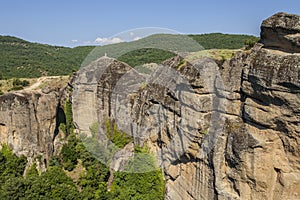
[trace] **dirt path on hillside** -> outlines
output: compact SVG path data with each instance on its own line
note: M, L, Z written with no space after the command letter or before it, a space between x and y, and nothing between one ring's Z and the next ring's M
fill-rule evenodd
M36 82L28 87L24 88L25 91L33 90L37 90L43 83L50 79L57 79L61 77L59 76L44 76L46 77L42 77L38 78Z
M28 91L29 90L33 90L39 87L43 81L47 79L47 77L41 77L37 79L37 82L28 87L27 86L24 90Z

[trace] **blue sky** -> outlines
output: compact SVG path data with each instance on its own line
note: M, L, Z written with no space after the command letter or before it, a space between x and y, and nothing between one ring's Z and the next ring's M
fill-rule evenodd
M1 0L0 15L0 35L10 35L19 37L30 41L56 45L74 46L92 43L98 38L98 41L106 41L110 37L121 32L136 28L151 27L158 27L170 29L183 33L204 33L217 32L259 35L259 28L262 20L277 12L282 11L296 14L300 14L300 0L212 0L208 1L194 0L183 1L167 0L110 0L106 1L96 0L83 0L79 1L57 0Z

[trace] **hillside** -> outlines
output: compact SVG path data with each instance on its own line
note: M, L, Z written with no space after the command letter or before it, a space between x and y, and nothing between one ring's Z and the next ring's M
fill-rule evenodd
M242 48L247 40L258 40L258 38L254 36L244 35L231 34L213 33L209 33L211 34L192 35L188 35L200 44L206 49L237 49Z
M86 56L94 47L82 47L70 48L40 44L36 43L31 43L14 37L6 36L0 36L0 79L2 75L7 78L16 77L39 77L45 75L51 76L54 75L66 75L75 70L79 68L82 61Z
M153 62L159 63L164 60L173 56L173 54L163 50L176 51L181 50L191 52L201 50L202 46L205 49L234 49L243 48L246 39L255 39L255 36L239 35L233 35L214 33L215 34L194 35L190 35L190 38L180 35L159 34L150 36L137 41L101 46L96 48L93 46L83 46L72 48L33 43L15 37L7 36L0 36L0 79L17 77L20 78L31 78L44 76L67 75L74 71L79 69L84 60L90 52L94 49L92 56L87 59L89 61L93 60L97 57L106 53L111 57L120 58L121 61L126 61L134 65L140 65L144 63ZM167 46L169 48L162 50L149 50L151 48L160 49ZM135 57L134 62L129 62ZM148 48L148 50L143 50L144 48ZM197 45L197 42L202 45Z
M124 200L130 199L147 200L173 200L232 199L237 200L260 199L267 200L300 199L300 103L299 99L300 89L300 45L298 41L300 33L300 16L284 13L278 13L263 21L261 28L261 41L248 49L210 49L189 53L185 57L175 56L162 62L163 67L151 63L146 66L154 66L151 75L134 70L127 64L111 57L113 52L106 52L110 48L125 47L119 51L132 50L117 58L126 59L133 65L158 59L163 59L165 52L151 49L139 49L143 44L140 40L130 44L124 43L96 48L93 53L105 51L106 55L85 66L71 76L54 76L35 78L16 78L0 81L3 87L7 88L24 86L24 90L8 92L0 97L0 199L54 199L79 200L83 199ZM155 35L143 40L154 47L159 42L163 49L170 48L175 50L181 42L171 42L182 37L177 35ZM160 37L166 40L153 40ZM171 44L164 45L167 39ZM92 54L86 62L93 58Z

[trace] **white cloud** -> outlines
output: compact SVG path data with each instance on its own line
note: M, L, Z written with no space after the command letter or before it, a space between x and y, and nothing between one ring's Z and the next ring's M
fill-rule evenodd
M117 43L124 42L121 38L116 37L112 38L102 38L98 37L94 42L100 44L113 44Z
M133 40L135 41L141 39L141 37L135 37Z
M74 39L70 41L73 43L77 43L79 41L75 39Z
M130 32L130 36L133 37L134 35L134 33L132 32Z

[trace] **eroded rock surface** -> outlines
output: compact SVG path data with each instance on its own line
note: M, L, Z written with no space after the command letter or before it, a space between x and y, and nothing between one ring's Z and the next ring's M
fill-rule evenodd
M261 40L264 44L266 47L278 49L289 52L295 52L300 53L300 16L291 14L283 13L282 12L276 14L265 20L263 22L261 26Z
M8 144L11 149L18 155L23 155L27 157L30 165L36 161L40 169L44 170L50 158L56 151L60 151L59 147L61 146L60 142L54 140L56 136L59 137L64 137L61 135L57 135L59 132L57 123L57 116L59 111L64 112L60 106L59 108L61 95L58 91L47 92L47 94L37 91L21 91L19 92L7 93L7 94L0 96L0 138L1 144Z
M250 51L240 51L230 60L219 66L212 59L204 59L186 62L179 56L165 62L156 68L154 73L149 76L140 74L125 64L109 58L102 58L81 71L75 83L74 94L74 119L80 130L87 130L93 121L99 122L103 131L106 131L105 121L116 123L119 129L134 137L134 145L147 145L156 156L158 162L164 173L166 181L165 200L195 199L300 199L300 157L299 153L300 115L300 82L300 59L298 38L299 30L299 16L279 13L264 21L262 25L262 44L258 44ZM92 115L83 116L85 110L93 112ZM81 98L89 103L83 107ZM88 81L92 80L92 90Z
M169 200L210 199L269 199L300 199L300 91L299 16L279 13L262 22L262 43L256 45L251 51L238 51L233 58L221 64L217 64L214 60L206 58L189 62L178 56L166 61L154 69L152 74L141 74L126 64L107 57L102 57L79 71L71 82L74 88L72 97L74 122L79 132L89 134L94 122L99 124L99 131L104 138L108 128L115 127L133 137L133 143L128 144L116 153L110 166L112 170L122 170L126 162L133 153L134 145L147 145L157 158L157 162L163 171L166 182L165 199ZM27 92L10 93L0 97L0 142L9 144L17 154L33 158L40 154L47 160L55 151L57 143L53 140L57 124L57 116L61 94L54 91L45 93L25 91Z

